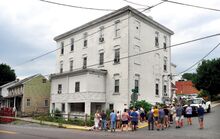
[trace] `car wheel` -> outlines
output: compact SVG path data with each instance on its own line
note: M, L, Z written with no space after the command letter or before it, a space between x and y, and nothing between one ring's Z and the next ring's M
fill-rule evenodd
M211 110L210 104L207 110L208 114L209 112L210 114Z

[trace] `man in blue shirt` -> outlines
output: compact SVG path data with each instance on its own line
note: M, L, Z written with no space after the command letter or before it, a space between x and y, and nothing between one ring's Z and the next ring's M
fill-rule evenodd
M200 129L203 129L204 127L203 120L204 122L204 114L205 112L203 107L201 106L203 105L199 105L199 108L197 109L198 113L198 117Z
M139 117L138 113L137 113L135 108L133 108L133 111L132 111L130 116L131 118L132 127L132 131L135 131L137 129L138 121L138 115Z
M116 113L115 114L113 109L112 112L110 114L111 128L111 132L115 131L113 132L115 132L116 126L116 116L117 118Z

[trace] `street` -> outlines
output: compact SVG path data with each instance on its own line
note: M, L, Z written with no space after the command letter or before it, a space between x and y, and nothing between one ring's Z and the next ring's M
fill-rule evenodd
M202 130L198 129L198 121L197 117L193 117L193 125L184 125L184 128L176 129L174 125L168 129L161 131L148 131L147 127L139 130L135 132L128 131L130 132L118 132L114 133L101 131L83 131L68 129L59 128L46 126L26 126L7 124L0 124L0 139L10 139L14 138L19 139L110 139L114 138L121 139L132 139L136 138L141 139L193 139L220 139L220 124L219 120L220 110L220 105L212 109L212 112L205 115L205 128ZM185 121L186 124L186 118Z

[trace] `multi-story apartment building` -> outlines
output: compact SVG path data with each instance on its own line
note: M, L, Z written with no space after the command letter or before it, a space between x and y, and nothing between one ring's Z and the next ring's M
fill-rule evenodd
M171 40L172 31L140 12L129 6L127 6L120 9L60 35L54 38L57 43L59 50L56 55L56 73L51 75L51 110L57 108L66 113L70 112L75 113L89 114L95 112L96 110L109 109L122 110L129 107L131 99L132 89L137 88L138 90L138 100L145 100L151 103L161 102L170 96L170 80L168 76L171 71L171 51L169 47Z

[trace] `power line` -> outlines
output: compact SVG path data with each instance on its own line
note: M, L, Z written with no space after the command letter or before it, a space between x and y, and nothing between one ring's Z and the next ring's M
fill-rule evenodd
M219 36L220 34L220 33L218 34L216 34L203 37L187 41L180 43L179 43L172 45L166 47L169 48L174 47L188 43L194 42L200 40L210 38L215 36ZM146 51L141 53L130 55L131 56L120 57L120 61L121 60L129 58L134 57L141 55L142 55L153 52L161 50L164 50L164 48L156 48L158 49L149 50L151 51ZM97 66L100 64L98 63L90 65L88 65L87 68L91 68L95 66ZM109 62L114 62L114 60L109 60L107 61L106 61L102 64L111 63ZM82 69L82 67L74 69L74 71L76 71Z
M113 9L105 9L97 8L85 7L72 5L61 3L54 2L52 1L45 0L41 0L39 1L44 2L57 5L69 7L73 8L84 9L89 10L104 11L116 11Z
M45 56L58 50L62 48L60 47L58 48L57 48L54 50L50 51L38 56L24 62L20 64L19 64L15 66L19 66L33 61L40 58ZM96 31L90 34L88 34L88 37L100 32L99 30L97 31ZM104 28L104 30L108 28L110 28L110 27L115 25L115 23L112 24ZM77 40L74 40L74 43L84 39L84 37L81 38ZM126 18L120 20L121 22L126 20L130 18L130 16ZM148 8L149 9L150 9L157 6L154 5ZM71 43L64 45L64 47L71 45ZM46 1L44 0L39 0L42 1Z
M219 47L220 43L219 42L216 46L203 57L192 65L178 74L177 75L177 76L183 73L184 73L192 68L198 64L208 56L218 47Z
M218 11L219 13L220 9L211 8L207 7L197 6L199 5L194 5L183 3L173 1L169 0L162 0L162 1L171 3L185 6L197 8L202 9L210 10L214 11Z
M164 3L166 1L161 1L163 2L160 2L147 8L140 12L143 12L147 10L151 9L159 5Z
M131 4L139 6L147 7L151 7L149 6L137 3L130 1L126 0L122 0L124 1Z

